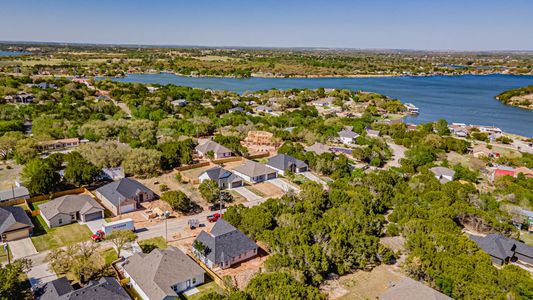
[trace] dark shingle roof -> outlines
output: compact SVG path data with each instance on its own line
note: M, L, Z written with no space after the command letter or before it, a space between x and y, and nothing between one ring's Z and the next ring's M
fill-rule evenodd
M189 257L177 248L171 247L165 250L155 249L148 254L137 253L126 260L124 264L124 269L141 288L146 295L151 299L162 299L168 297L177 297L176 292L170 287L175 284L183 282L198 275L206 273L201 267Z
M79 212L83 214L90 212L102 211L104 210L93 198L88 195L82 194L77 195L68 195L57 198L45 203L38 206L42 214L49 220L57 215L61 213L66 214L70 214L75 212Z
M216 154L217 153L227 153L232 152L230 149L215 142L210 140L209 140L204 143L195 147L196 150L200 152L205 154L210 151L212 151Z
M243 233L221 218L216 223L210 233L203 231L198 235L197 240L206 246L207 258L214 263L218 264L232 257L236 257L243 253L244 253L253 249L257 249L257 245Z
M33 225L30 219L22 207L6 206L4 207L0 207L0 234L6 231L17 229L12 227L18 223L25 225L33 228ZM22 226L25 227L27 226Z
M13 194L15 198L24 197L29 197L29 192L27 188L22 186L20 187L16 187L0 191L0 202L3 201L7 201L13 199Z
M153 193L150 189L145 186L137 181L129 178L122 178L121 180L115 181L101 187L96 190L112 203L116 206L119 206L119 200L127 199L131 199L135 197L138 192Z
M43 292L39 299L44 300L52 299L57 300L101 300L105 299L122 300L129 300L131 299L127 293L122 287L117 280L111 277L103 277L98 280L89 282L86 286L80 289L68 291L66 284L70 285L67 280L63 277L48 283L42 288Z
M238 181L242 181L242 179L229 171L221 167L214 167L212 168L205 171L205 172L210 179L216 181L220 185L222 185L222 183L232 183Z
M308 166L305 162L288 155L284 154L279 154L275 156L268 159L267 165L277 169L285 171L285 170L289 169L291 165L295 165L297 168L306 167Z
M523 254L530 257L533 257L533 247L516 240L508 238L499 234L490 234L484 237L475 236L471 235L470 238L484 251L488 254L499 259L504 260L507 258L513 257L514 253L518 253Z

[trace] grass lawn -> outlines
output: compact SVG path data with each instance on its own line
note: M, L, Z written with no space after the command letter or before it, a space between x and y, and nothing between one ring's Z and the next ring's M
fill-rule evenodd
M267 195L261 191L256 188L255 188L252 186L246 186L246 188L250 190L252 192L260 197L266 197Z
M144 253L148 253L152 251L152 250L156 248L161 249L165 249L168 247L167 243L163 237L155 237L153 238L139 241L138 243Z
M7 253L6 252L3 247L4 247L2 243L0 246L0 264L7 263L8 259ZM9 251L9 255L12 259L11 251Z
M200 299L202 296L212 292L222 293L223 289L219 286L210 277L206 275L205 277L206 281L203 285L196 287L199 291L199 292L193 295L189 296L182 294L180 296L181 299L196 300Z
M533 234L530 233L526 231L521 231L520 234L520 239L524 241L524 243L528 245L533 246Z
M34 225L34 235L31 239L37 251L39 252L60 247L79 242L90 240L91 232L87 226L76 223L53 228L48 228L48 227L40 215L39 216L31 218Z
M114 248L110 248L101 252L100 254L106 265L111 265L112 262L118 259L118 256L116 251Z

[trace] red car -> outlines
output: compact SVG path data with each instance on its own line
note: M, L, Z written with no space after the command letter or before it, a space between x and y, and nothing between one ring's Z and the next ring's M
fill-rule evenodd
M102 230L98 230L96 233L91 236L91 239L96 242L99 242L105 239L105 234Z
M207 220L210 222L215 222L220 218L223 216L218 213L214 213L216 214L210 215L207 216Z

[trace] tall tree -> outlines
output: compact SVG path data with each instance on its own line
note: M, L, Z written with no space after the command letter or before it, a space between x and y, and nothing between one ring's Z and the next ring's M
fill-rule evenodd
M42 194L46 193L51 192L60 181L60 177L58 173L44 160L37 158L29 161L24 167L21 174L21 178L24 184L28 189L31 194Z
M117 250L118 256L120 257L121 252L126 245L135 241L137 237L135 233L130 230L116 230L106 236L106 240L108 240L112 242L115 246Z

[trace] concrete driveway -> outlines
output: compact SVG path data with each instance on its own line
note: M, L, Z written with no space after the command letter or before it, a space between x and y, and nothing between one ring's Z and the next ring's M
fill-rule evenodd
M52 271L51 271L48 263L44 263L35 266L30 269L27 273L28 278L33 290L35 290L40 287L49 282L57 279L57 275Z
M280 189L286 193L290 191L291 190L297 193L301 192L300 191L300 189L296 186L288 182L283 179L279 178L275 178L268 181L269 182L280 188Z
M98 219L100 220L95 220L84 223L81 223L86 225L92 231L90 232L94 233L99 230L101 230L103 224L106 223L104 219Z
M37 252L30 238L24 238L26 239L15 240L17 241L12 241L8 243L12 254L13 259L17 259L26 257L31 256L37 254Z
M239 187L231 189L237 192L244 197L249 201L254 201L262 199L262 198L245 187L243 186L244 187Z
M311 172L307 171L309 172L305 172L299 173L308 179L317 183L321 184L325 188L327 189L328 187L327 183L316 175Z

